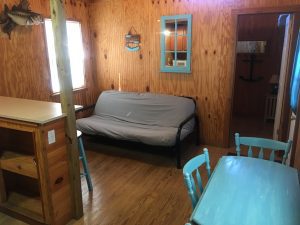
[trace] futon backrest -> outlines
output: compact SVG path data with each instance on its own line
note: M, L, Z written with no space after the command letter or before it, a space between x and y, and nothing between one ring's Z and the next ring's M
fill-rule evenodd
M94 114L105 118L118 120L140 124L152 125L154 126L177 127L182 121L195 112L195 105L192 99L168 95L147 93L124 92L114 91L103 91L98 99L95 107Z

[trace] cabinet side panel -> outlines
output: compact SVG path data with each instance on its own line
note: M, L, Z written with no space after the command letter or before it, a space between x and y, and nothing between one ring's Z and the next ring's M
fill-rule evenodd
M48 169L49 175L49 187L51 203L53 211L53 224L58 225L62 225L68 223L72 218L72 214L71 195L72 197L70 182L69 171L66 142L65 127L65 122L63 118L55 123L48 124L44 130L44 138L46 141L45 148L47 156Z
M46 224L52 224L53 222L53 209L51 205L50 195L49 190L49 175L48 164L46 155L45 151L45 147L46 141L44 137L44 132L43 127L40 127L35 133L35 145L38 170L40 185L40 190L43 209L45 221Z

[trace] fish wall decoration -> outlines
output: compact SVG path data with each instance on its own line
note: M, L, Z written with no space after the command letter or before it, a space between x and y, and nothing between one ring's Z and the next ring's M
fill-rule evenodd
M5 4L4 6L4 10L0 13L0 21L1 31L9 36L9 39L11 39L11 33L14 28L19 25L20 26L25 26L38 25L44 22L43 18L40 14L33 12L30 10L30 6L28 0L20 0L19 4L17 5L13 5L11 9Z
M136 29L135 31L134 27L131 27L128 33L128 34L125 35L125 46L128 51L138 51L140 48L140 39L141 39L139 34L137 34Z

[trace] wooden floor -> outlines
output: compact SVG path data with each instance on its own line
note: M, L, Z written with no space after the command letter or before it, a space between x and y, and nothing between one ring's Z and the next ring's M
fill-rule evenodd
M230 134L231 139L230 144L231 142L231 146L234 146L234 135L237 131L242 136L250 136L268 138L272 139L273 137L274 120L270 120L264 121L264 119L263 118L239 116L235 116L233 115L231 123L231 136Z
M175 160L167 154L159 154L156 152L146 152L142 149L136 150L123 149L101 144L93 139L85 138L85 145L94 188L93 194L88 192L86 182L82 178L82 186L84 210L84 217L77 221L71 221L68 225L177 225L181 225L186 223L192 211L191 204L186 191L183 181L182 171L175 168ZM226 154L230 150L212 147L208 147L211 160L212 170L221 156ZM185 150L185 159L187 160L195 155L202 153L203 146L187 146ZM25 224L0 213L0 224L19 225Z

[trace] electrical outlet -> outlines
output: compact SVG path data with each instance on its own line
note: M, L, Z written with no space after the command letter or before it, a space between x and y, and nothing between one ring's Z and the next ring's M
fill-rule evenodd
M49 131L48 132L48 144L52 144L56 142L55 134L55 130L51 130Z

